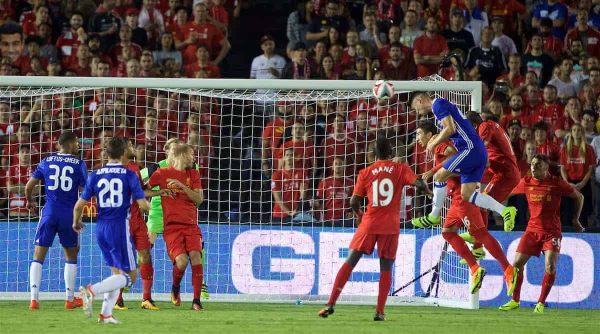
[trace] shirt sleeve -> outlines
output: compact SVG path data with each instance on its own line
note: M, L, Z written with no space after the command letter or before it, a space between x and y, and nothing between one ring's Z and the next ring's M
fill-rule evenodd
M524 194L525 192L525 180L526 179L522 178L521 179L517 185L512 191L512 194Z
M356 184L354 188L353 195L359 196L362 197L366 197L367 194L365 185L363 169L358 175Z
M88 178L82 193L81 192L80 198L85 200L88 201L94 196L95 173L91 173Z
M492 140L493 134L493 129L489 122L483 122L479 127L478 131L480 136L482 140L486 142L490 142Z
M162 178L162 173L161 169L157 169L149 178L148 181L148 185L151 187L159 186L161 184Z
M197 169L193 169L191 172L191 189L193 190L202 189L200 174L199 170Z
M281 173L278 171L277 171L273 173L272 177L271 186L271 190L274 191L280 191L282 190L281 183Z
M86 161L80 160L80 181L78 186L80 187L84 187L86 183L86 181L88 174L87 166L85 162Z
M138 177L135 172L127 170L127 176L129 185L133 199L133 200L137 200L144 199L145 195L140 183Z
M557 186L558 187L554 188L558 193L559 195L564 196L569 196L574 193L575 189L569 184L561 178L560 179L556 178L558 179Z
M407 166L406 164L402 164L401 173L402 171L403 183L406 185L414 185L417 179L417 177L414 171Z
M441 120L448 116L450 116L450 111L447 105L447 102L440 99L436 99L433 104L432 106L432 110L437 120Z
M44 178L44 172L46 164L46 160L44 158L38 165L31 175L32 178L39 180L43 180Z

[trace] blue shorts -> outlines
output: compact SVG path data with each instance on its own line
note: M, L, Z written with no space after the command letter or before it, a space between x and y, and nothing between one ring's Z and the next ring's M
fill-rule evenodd
M463 149L458 151L456 155L447 160L443 165L443 168L453 173L460 175L461 184L476 182L480 182L486 169L488 157L487 154L487 150L483 147L476 146L471 149Z
M97 241L104 258L106 265L119 269L125 272L134 271L137 267L136 254L130 234L128 222L118 221L99 221L96 223L97 235Z
M43 247L51 247L57 233L58 234L61 245L66 248L75 247L79 245L79 238L78 233L74 231L72 227L73 221L72 209L67 209L59 210L55 209L51 212L48 208L44 208L37 228L35 239L35 245Z

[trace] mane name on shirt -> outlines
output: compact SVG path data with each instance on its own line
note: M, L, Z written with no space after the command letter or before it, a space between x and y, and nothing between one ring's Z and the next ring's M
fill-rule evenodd
M49 162L62 162L75 164L79 163L79 159L74 157L67 157L55 156L51 156L47 158L48 163Z
M97 175L106 174L126 174L126 169L125 169L122 167L103 167L97 171Z
M372 170L371 171L373 175L376 175L380 173L381 172L385 172L389 174L390 174L393 172L394 168L393 166L381 166L377 168L375 168Z

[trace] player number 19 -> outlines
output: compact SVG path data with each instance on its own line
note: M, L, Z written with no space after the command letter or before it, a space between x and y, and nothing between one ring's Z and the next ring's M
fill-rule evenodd
M110 181L106 179L101 179L98 183L99 192L98 195L98 203L101 208L114 207L120 207L123 203L123 182L119 179L111 179Z
M392 182L389 178L385 178L381 180L375 180L372 184L372 207L384 207L390 204L393 198L394 191L394 187Z

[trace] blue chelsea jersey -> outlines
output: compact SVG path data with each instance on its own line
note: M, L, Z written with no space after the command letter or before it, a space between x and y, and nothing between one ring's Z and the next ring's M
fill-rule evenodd
M473 126L461 111L454 104L447 100L442 98L435 98L432 104L432 108L436 121L436 126L440 129L444 129L441 120L449 116L451 117L455 124L455 133L451 135L449 139L452 141L457 150L461 151L464 150L469 150L475 148L475 147L480 148L484 147L484 144Z

